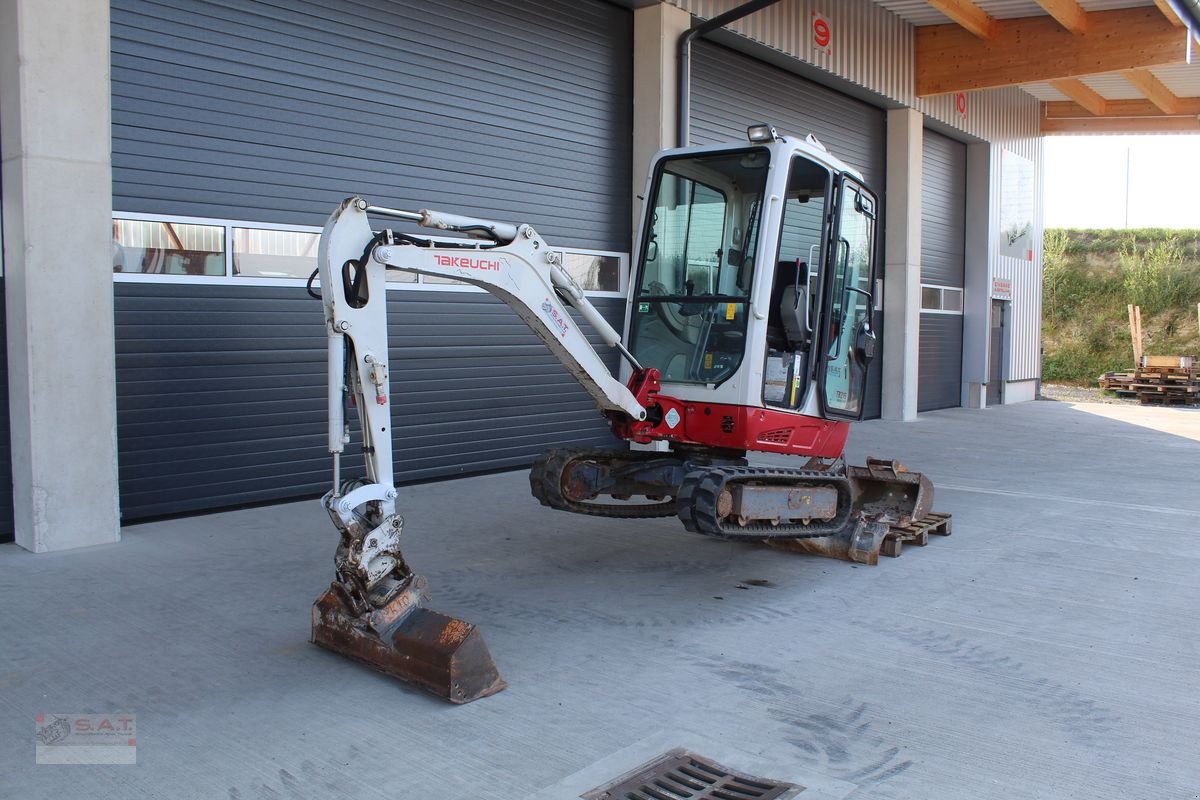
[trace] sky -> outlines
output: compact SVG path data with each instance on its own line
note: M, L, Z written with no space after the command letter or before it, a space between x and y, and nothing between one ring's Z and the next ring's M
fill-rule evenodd
M1052 136L1045 139L1044 227L1107 228L1134 228L1151 227L1200 229L1200 135L1146 135L1142 136Z

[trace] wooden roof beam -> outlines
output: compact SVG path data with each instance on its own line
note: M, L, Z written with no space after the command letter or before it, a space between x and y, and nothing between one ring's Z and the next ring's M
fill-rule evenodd
M1170 115L1179 114L1179 99L1148 70L1127 70L1122 72L1123 77L1143 94L1147 99L1161 110L1163 114Z
M1177 27L1186 27L1184 23L1175 12L1174 10L1166 0L1154 0L1155 4L1170 22Z
M1107 100L1104 115L1097 115L1089 109L1075 102L1069 101L1051 101L1043 103L1043 116L1050 119L1090 118L1094 116L1112 117L1147 117L1166 116L1163 111L1148 100ZM1200 97L1194 98L1179 98L1176 115L1200 116Z
M983 41L956 24L916 27L916 93L920 96L1007 86L1184 62L1187 54L1187 35L1175 27L1155 7L1138 7L1088 13L1089 31L1077 36L1063 29L1053 17L1044 16L995 21L995 34Z
M1081 81L1075 77L1049 81L1052 87L1069 97L1076 104L1092 114L1098 116L1105 116L1109 102L1103 97Z
M978 6L968 0L926 0L929 5L939 11L976 37L987 40L995 35L997 21Z
M1038 4L1064 28L1073 34L1080 35L1086 33L1089 27L1089 15L1075 0L1035 0Z
M1041 118L1041 134L1046 135L1075 134L1102 134L1106 133L1129 134L1152 133L1182 133L1193 134L1200 133L1200 119L1195 116L1160 116L1156 117L1092 117L1068 119Z

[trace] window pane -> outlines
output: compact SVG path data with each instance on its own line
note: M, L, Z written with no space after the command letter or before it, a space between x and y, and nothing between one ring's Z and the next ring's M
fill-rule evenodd
M319 235L315 233L242 228L233 228L233 275L256 277L307 279L317 266L316 259Z
M140 273L174 275L225 276L224 227L182 223L115 219L113 223L113 271L120 273Z
M931 310L941 310L942 306L942 302L941 298L942 290L935 287L922 287L921 293L922 301L921 305L922 309Z
M949 311L960 312L963 310L963 294L962 290L948 288L943 290L943 310Z
M421 277L421 282L424 284L441 284L464 285L470 285L461 281L440 276L425 275Z
M631 349L642 365L659 369L665 381L719 383L734 375L742 360L759 225L760 211L769 162L769 152L753 148L738 152L671 158L664 161L650 199L651 224L641 256L634 316L631 322Z
M403 283L417 283L418 277L416 273L399 271L394 269L388 269L386 272L386 279L388 282Z
M825 407L851 416L860 415L865 387L868 364L860 359L856 347L856 339L869 325L871 313L870 298L874 241L874 210L872 198L847 181L842 191L838 238L831 249L834 263L827 265L833 272L833 283L829 308L829 319L821 321L828 331L825 371Z
M620 261L619 257L574 253L563 253L563 268L587 291L620 291Z

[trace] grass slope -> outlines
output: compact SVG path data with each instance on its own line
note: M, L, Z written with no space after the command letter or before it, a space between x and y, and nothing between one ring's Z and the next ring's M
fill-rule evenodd
M1042 338L1044 353L1042 382L1094 384L1096 377L1106 371L1130 369L1134 366L1127 307L1130 302L1142 306L1144 353L1152 355L1200 355L1200 331L1197 324L1197 304L1200 300L1200 230L1167 230L1161 229L1101 230L1050 229L1045 232Z

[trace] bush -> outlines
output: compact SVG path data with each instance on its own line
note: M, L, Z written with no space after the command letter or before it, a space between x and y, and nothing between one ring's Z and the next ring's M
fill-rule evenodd
M1176 238L1172 237L1151 244L1139 253L1136 240L1132 238L1121 248L1120 260L1126 302L1142 307L1143 314L1155 314L1188 302L1196 287L1195 270L1185 270L1183 249Z

